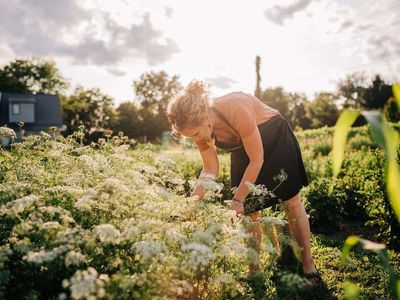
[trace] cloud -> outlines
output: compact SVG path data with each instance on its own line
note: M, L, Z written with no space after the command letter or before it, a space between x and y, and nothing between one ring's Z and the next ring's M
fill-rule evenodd
M171 18L174 12L174 11L171 7L167 6L165 6L164 9L165 14L167 18Z
M294 14L303 10L307 8L310 3L314 1L312 0L298 0L291 5L285 6L276 5L271 8L264 11L264 16L272 22L276 24L281 26L284 25L285 20L293 18Z
M144 59L151 65L156 65L170 59L179 49L177 45L172 39L164 37L162 31L155 29L150 19L150 14L145 14L140 23L135 24L121 25L114 20L110 13L85 9L79 6L77 0L61 1L46 0L36 1L24 1L12 0L7 2L0 2L0 33L1 31L0 42L6 44L16 55L33 56L61 56L69 58L76 64L95 64L99 66L109 66L117 64L126 59Z
M118 69L116 68L108 68L107 71L112 74L119 77L126 75L126 72Z
M237 83L237 81L233 79L229 78L225 76L219 75L220 76L205 78L205 80L210 82L216 87L222 89L230 89L233 84Z

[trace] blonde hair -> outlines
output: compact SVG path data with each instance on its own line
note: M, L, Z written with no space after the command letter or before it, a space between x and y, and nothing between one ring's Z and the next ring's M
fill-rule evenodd
M177 131L185 128L189 126L196 126L200 125L206 116L210 106L208 91L204 82L195 80L193 80L187 86L185 90L169 101L167 108L167 114L168 120L171 125L173 135L180 135Z

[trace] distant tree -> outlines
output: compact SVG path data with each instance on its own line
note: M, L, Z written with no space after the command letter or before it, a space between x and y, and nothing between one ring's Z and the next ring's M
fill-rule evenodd
M300 127L303 129L307 129L311 127L311 122L306 113L306 108L309 103L306 95L301 93L291 93L287 96L289 96L288 106L289 112L289 118L288 120L292 128Z
M30 93L35 94L39 93L54 94L61 94L69 85L60 73L54 62L43 60L36 58L30 59L17 59L0 68L0 91L5 92L9 92Z
M358 109L362 107L365 102L365 95L368 88L367 77L364 72L356 72L346 76L345 79L339 81L337 85L337 92L339 96L343 96L346 99L344 104L344 108L351 108Z
M288 93L286 93L282 87L276 87L274 88L268 88L263 91L261 95L260 100L269 106L276 109L280 111L280 112L285 118L290 119L290 115L289 108L290 97Z
M136 97L140 104L139 119L141 121L140 128L140 134L147 137L147 139L154 141L160 138L163 131L169 131L169 126L166 115L167 102L183 88L178 81L180 77L175 75L170 77L166 72L162 71L158 72L150 72L142 74L139 79L133 82L133 86Z
M318 128L324 126L334 126L337 120L339 113L339 111L335 103L338 97L334 94L325 92L321 92L316 95L316 98L307 105L307 115L311 122L311 128Z
M139 138L141 134L140 130L142 121L140 117L139 118L140 113L138 105L136 105L132 102L124 102L119 105L117 109L116 109L119 116L118 122L113 129L115 132L122 131L123 133L131 138Z
M400 110L396 103L395 99L392 97L391 97L384 107L384 114L389 122L400 122Z
M105 129L109 129L116 126L118 115L113 105L113 99L110 97L102 93L98 88L85 89L79 85L71 96L62 96L61 101L63 112L63 118L64 122L67 126L66 134L69 134L78 129L79 125L84 125L85 129L89 135L95 132L100 132Z
M262 94L261 85L261 77L260 73L261 63L261 58L260 56L256 56L256 83L255 96L260 99L261 99L261 92Z
M390 97L393 97L392 88L391 84L387 84L381 79L380 75L376 75L371 84L366 90L363 97L362 102L362 106L366 109L383 109L385 105L388 101Z

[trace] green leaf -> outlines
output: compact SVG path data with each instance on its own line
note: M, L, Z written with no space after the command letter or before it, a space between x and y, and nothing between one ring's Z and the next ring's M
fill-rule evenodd
M333 147L332 151L333 155L333 176L335 179L338 175L343 161L345 145L349 131L351 126L360 114L358 111L348 110L344 110L337 121L335 125L333 141ZM331 193L333 188L331 184L329 193Z
M400 142L399 133L388 124L379 112L373 111L363 111L362 114L367 120L371 126L372 134L373 139L385 150L386 156L385 176L386 182L386 187L391 205L398 220L400 221L400 171L397 162L399 143Z
M400 110L400 84L398 83L394 83L392 87L393 93L394 96L398 107Z
M346 280L344 284L345 294L345 299L348 300L354 300L359 298L360 290L356 285L351 282L347 281Z
M359 242L359 237L355 236L349 236L346 240L342 250L341 263L344 263L347 257L348 256L351 249L351 248Z
M362 111L361 113L367 120L371 127L372 139L379 144L379 146L385 149L385 139L382 126L383 122L383 118L381 113L377 111Z

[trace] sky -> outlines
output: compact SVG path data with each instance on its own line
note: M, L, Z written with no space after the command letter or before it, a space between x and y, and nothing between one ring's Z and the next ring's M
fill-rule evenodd
M211 98L235 91L254 93L256 79L255 70L255 59L258 54L261 58L261 88L281 86L287 91L304 93L311 98L317 91L334 91L339 80L356 71L363 71L370 77L379 72L386 81L400 81L400 0L276 0L272 1L246 0L153 0L149 1L115 0L1 0L0 5L0 66L4 65L17 58L36 57L53 60L61 73L71 84L67 93L71 93L79 85L88 88L97 88L114 99L115 104L136 99L131 84L145 72L165 70L169 76L178 75L183 87L193 79L202 80L210 84Z

